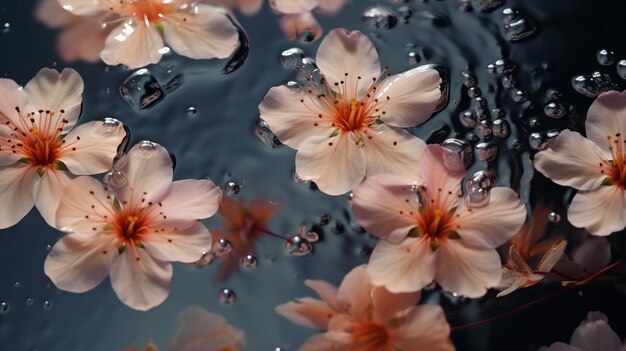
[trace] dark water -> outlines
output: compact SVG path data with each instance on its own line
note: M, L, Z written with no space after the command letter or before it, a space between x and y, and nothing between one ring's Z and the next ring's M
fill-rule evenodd
M325 213L332 217L310 257L293 257L285 253L281 241L268 237L259 246L259 268L235 274L224 284L212 283L215 264L201 269L176 264L170 297L160 306L144 314L121 305L107 281L88 293L74 294L58 291L42 272L48 246L57 241L59 234L47 226L35 210L17 225L0 232L0 300L9 304L9 311L0 314L0 350L12 351L119 350L130 344L142 347L150 337L164 349L174 332L173 321L177 313L193 303L225 316L230 323L246 332L248 350L295 349L315 331L297 326L274 313L274 306L312 293L301 284L305 278L323 279L337 285L345 273L358 264L365 263L375 240L357 228L347 206L348 196L331 197L293 181L295 151L288 148L269 149L253 134L258 117L257 105L270 87L295 79L295 73L280 66L279 57L283 50L297 46L314 58L318 42L308 45L284 39L267 4L256 17L237 16L249 35L250 55L241 68L227 75L220 73L226 62L182 60L172 55L161 64L148 67L163 86L174 77L179 84L149 109L136 110L119 95L119 85L132 73L121 66L108 68L103 64L63 64L54 51L55 33L32 19L34 0L3 2L0 6L0 24L10 23L0 37L0 74L24 84L42 67L74 67L86 82L81 122L115 116L131 128L131 144L147 138L161 144L177 157L176 179L209 177L221 185L233 181L242 187L237 197L249 200L264 197L281 204L282 209L269 225L273 231L286 235L297 231L301 224L314 225ZM469 130L460 123L459 114L474 107L460 72L472 73L487 105L488 120L495 121L491 109L501 108L511 128L511 135L505 139L493 138L499 149L497 158L490 162L474 160L468 174L489 167L498 171L498 185L517 188L528 205L543 197L555 201L555 210L563 213L569 193L532 171L529 134L581 126L592 99L575 92L570 83L573 76L605 71L622 90L625 85L613 66L599 66L595 53L602 48L615 51L616 61L626 57L624 13L626 6L617 1L560 0L508 1L491 12L458 10L458 1L382 1L354 0L335 17L317 16L326 31L339 26L366 32L377 47L383 65L398 73L419 64L439 64L450 68L450 97L448 106L428 122L410 131L430 142L440 142L450 137L478 141L479 129ZM593 285L571 291L499 321L451 335L458 350L531 350L558 340L566 341L589 310L604 311L617 334L626 337L625 296L609 285ZM497 315L560 288L554 283L521 290L506 298L495 299L495 292L475 301L456 302L433 293L430 301L441 301L453 326ZM367 8L379 5L396 12L400 6L411 6L415 12L404 24L401 18L392 29L376 29L363 23L360 15ZM512 7L529 17L538 30L530 36L514 43L508 40L501 18L503 9ZM514 61L516 88L505 89L501 74L488 73L487 67L502 58ZM546 117L543 106L552 100L555 88L563 95L557 100L567 110L563 118ZM238 293L235 304L221 304L217 293L226 286ZM528 93L528 103L519 103L512 97L518 88ZM346 228L341 234L332 230L338 221ZM214 218L206 223L211 228L219 224Z

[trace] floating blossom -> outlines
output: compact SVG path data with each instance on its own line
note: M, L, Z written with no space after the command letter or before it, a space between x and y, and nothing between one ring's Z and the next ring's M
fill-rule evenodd
M321 85L311 80L311 85L302 89L295 89L284 86L272 87L259 107L261 116L281 142L297 150L296 161L296 172L301 179L314 181L322 192L333 195L346 193L366 177L379 173L392 173L412 179L418 171L417 163L426 143L401 128L415 126L426 121L436 109L443 97L439 87L442 82L438 71L425 66L412 69L396 76L381 70L376 50L368 37L358 31L350 32L343 29L335 29L328 34L321 43L316 58L318 67L325 76Z
M107 187L90 177L80 177L74 180L66 187L57 212L57 228L69 232L55 244L45 262L44 269L46 274L59 289L79 293L94 289L109 273L114 291L123 303L136 310L147 310L162 303L168 295L172 271L171 261L193 262L199 259L205 249L211 245L211 234L198 220L210 217L217 211L221 192L210 180L184 180L172 182L173 165L167 150L159 145L145 141L133 147L125 157L116 163L117 168L125 178L125 184L117 188Z
M557 342L548 347L544 346L537 351L622 351L626 350L626 345L622 345L622 342L619 337L611 328L608 324L608 319L602 312L593 311L588 313L587 317L574 332L571 338L569 345L562 342Z
M345 276L338 289L324 281L306 280L305 285L312 289L320 296L321 300L306 297L278 306L275 311L297 324L325 330L325 333L311 337L298 349L302 351L329 350L389 351L398 350L408 351L427 350L438 351L455 350L449 338L450 328L447 322L442 308L437 305L416 305L422 293L392 294L384 288L373 286L366 271L366 266L362 265L357 267Z
M612 91L602 94L595 100L589 109L585 126L587 139L578 133L567 130L562 131L546 150L537 153L534 162L535 168L559 185L572 187L578 190L568 209L568 220L574 226L587 229L593 235L606 236L626 227L626 195L624 191L626 187L626 94Z
M248 16L255 15L261 8L264 0L215 0L219 3L229 8L233 9L237 9L244 14Z
M367 179L353 191L352 209L358 222L370 233L380 238L371 256L367 269L375 286L384 286L393 293L418 291L435 280L445 290L472 298L483 296L488 288L498 285L502 272L500 258L495 248L507 241L521 228L526 216L525 208L514 191L508 188L496 187L490 190L490 201L485 207L471 208L462 199L460 184L466 173L458 155L438 145L428 145L422 155L420 170L422 182L417 186L392 175L377 175Z
M99 22L104 30L109 32L104 41L92 30L88 33L94 41L86 51L91 56L96 47L103 46L100 57L107 65L123 64L132 69L159 62L167 44L180 55L195 59L225 58L231 55L239 45L239 33L225 11L210 5L183 0L58 0L61 7L76 16L86 17L85 22ZM62 56L73 57L71 51L78 52L74 45L80 45L82 40L69 45L71 41L65 41L65 45L58 45ZM44 23L56 24L52 13L48 14L39 11L38 16ZM65 25L60 20L57 26ZM76 58L86 58L80 54Z
M55 226L55 214L64 186L77 175L87 175L105 172L110 168L119 146L126 135L121 122L112 119L89 122L75 127L81 110L83 86L83 82L79 74L73 69L65 69L60 73L53 69L43 68L23 89L10 79L0 79L0 202L4 205L0 211L0 228L6 228L18 223L35 205L48 224Z

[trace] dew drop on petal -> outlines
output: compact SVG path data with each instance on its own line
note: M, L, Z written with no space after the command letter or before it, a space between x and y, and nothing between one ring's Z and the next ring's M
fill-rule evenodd
M492 142L482 142L476 145L476 152L478 159L486 161L490 161L494 159L496 157L498 150L497 144L496 144Z
M103 182L107 185L115 188L119 188L124 186L127 182L127 178L124 172L120 170L116 169L113 169L106 173L103 178Z
M531 133L529 136L529 145L531 149L540 151L546 149L554 139L561 133L557 130L552 130L547 132L541 132Z
M138 154L142 157L145 158L149 158L153 156L155 151L157 150L158 144L155 143L150 141L145 140L143 141L142 141L137 144L137 148L139 152Z
M313 248L312 244L305 239L299 235L294 235L286 241L284 245L287 252L293 256L303 256L311 254Z
M590 75L580 75L572 78L571 83L572 87L579 93L588 97L596 97L602 93L611 90L617 90L618 86L613 82L608 74L604 74L600 72L595 72Z
M241 258L240 263L241 267L248 268L256 268L258 265L258 258L251 254L249 254Z
M475 185L469 186L469 180L466 184L466 188L465 203L469 208L477 208L486 206L489 202L490 198L490 193L489 189L481 188Z
M596 55L597 61L600 65L607 66L608 66L612 65L615 61L615 54L611 51L604 49L602 49L598 51Z
M362 22L369 26L373 28L380 29L391 29L397 24L398 20L396 16L392 11L387 9L383 7L375 7L367 9L363 12L361 16Z
M297 69L302 64L302 60L306 57L305 53L302 49L295 47L296 48L291 48L283 51L280 56L280 62L283 67L289 69Z
M548 216L548 220L553 223L556 224L560 223L561 219L561 217L559 213L552 211L554 212L550 212Z
M455 152L458 154L464 165L466 169L472 164L473 160L473 155L472 148L470 144L462 140L454 138L450 138L445 140L442 144L442 146Z
M221 290L220 289L219 296L221 303L226 304L231 304L235 302L236 300L236 294L233 290L226 288L225 288Z
M100 126L99 130L103 135L109 134L117 129L122 123L118 120L114 118L110 117L105 117Z
M263 143L263 144L272 149L277 148L284 146L280 141L276 135L271 131L267 123L263 119L259 119L258 123L256 124L254 133ZM299 83L293 82L297 84Z

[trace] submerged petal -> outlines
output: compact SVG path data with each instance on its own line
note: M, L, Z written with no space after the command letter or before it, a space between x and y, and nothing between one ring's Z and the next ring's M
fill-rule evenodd
M199 306L190 306L178 314L176 321L176 332L170 343L168 350L175 351L227 350L237 350L245 346L245 338L243 332L230 326L222 316L209 312Z
M102 28L101 24L97 21L82 17L81 18L62 30L58 35L56 45L57 51L61 58L66 62L73 62L79 60L83 60L90 63L96 63L100 61L100 54L104 47L105 41L110 32L114 28L110 27Z
M269 3L271 7L275 10L284 14L299 14L313 10L319 4L319 0L270 0Z
M595 190L585 191L579 191L574 197L568 209L568 219L571 224L577 227L587 229L591 234L601 236L607 236L626 227L626 195L624 189L613 186L603 186Z
M439 351L455 351L454 346L449 338L450 331L450 327L445 317L443 309L437 305L421 305L416 307L405 317L406 321L398 329L393 332L395 342L394 346L399 349L406 351L416 351L420 350Z
M282 31L288 39L293 40L297 39L301 35L307 34L306 41L312 41L316 40L323 34L323 29L311 12L303 12L305 13L291 14L286 14L280 17L279 21L279 25Z
M164 45L163 41L158 31L155 27L137 21L132 18L113 29L106 39L104 49L101 53L101 59L108 65L115 66L113 65L123 64L132 69L140 68L149 64L156 63L160 61L162 55L161 50Z

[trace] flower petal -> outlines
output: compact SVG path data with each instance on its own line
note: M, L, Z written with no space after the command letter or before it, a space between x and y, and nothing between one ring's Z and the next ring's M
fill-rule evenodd
M419 181L419 170L418 166L421 154L426 146L425 142L417 137L402 129L381 124L372 126L368 129L364 140L367 163L367 168L366 173L368 177L380 173L388 173L403 177L410 182Z
M444 290L456 293L460 295L472 298L477 298L482 296L486 293L487 288L494 287L501 281L502 269L499 255L495 249L468 246L463 244L463 240L449 240L438 249L436 261L437 271L435 279L441 286Z
M308 279L304 281L304 285L314 290L322 300L325 303L331 308L338 311L341 307L338 300L337 301L338 288L332 285L325 281L319 280L314 280Z
M460 158L457 153L436 144L432 144L426 146L421 155L419 170L419 174L422 179L426 194L431 200L435 200L442 209L451 209L458 204L461 194L461 183L465 175L465 168Z
M84 84L82 79L78 72L70 68L65 68L60 74L57 70L49 68L42 68L33 79L28 82L24 89L28 96L30 101L30 105L37 110L48 110L59 114L61 110L64 110L64 115L58 117L54 116L51 118L65 118L68 122L64 127L63 133L67 133L77 122L81 109Z
M352 200L352 210L359 224L363 226L368 232L382 239L397 243L401 241L408 236L410 230L417 225L417 220L415 215L418 211L417 195L412 189L411 185L402 179L392 175L380 174L368 178L354 189Z
M24 164L15 164L15 165L4 167L0 167L0 203L5 204L0 212L0 229L11 227L20 221L32 208L34 204L33 193L33 189L38 176L34 170L29 166Z
M36 206L39 212L44 219L50 226L55 227L56 217L56 212L58 208L65 188L75 176L68 172L55 170L51 168L47 168L44 175L38 178L34 184L33 197Z
M379 241L371 255L367 270L371 278L372 284L376 286L383 286L392 293L416 292L432 282L435 276L436 267L435 264L435 254L430 247L427 240L420 238L408 238L397 244L390 243L384 240Z
M88 175L100 173L107 171L112 168L113 159L117 155L119 146L127 135L121 123L116 126L104 126L102 121L92 121L80 125L75 128L64 138L65 143L62 149L60 159L73 174L82 175Z
M504 267L502 272L502 276L500 281L496 287L500 289L504 289L495 296L498 297L502 297L508 295L512 293L518 289L525 286L528 279L528 275L514 270L509 269Z
M70 24L78 19L78 17L63 9L58 0L43 0L38 2L35 9L35 17L36 19L50 28L56 29Z
M578 133L567 130L563 130L551 144L548 149L540 152L535 155L534 164L535 168L556 183L560 185L573 187L580 190L590 190L598 188L607 175L603 165L603 159L610 159L601 148L590 140L583 137Z
M101 59L108 65L115 66L113 65L124 64L130 69L134 69L142 67L152 63L156 63L160 61L162 55L161 50L164 45L163 41L156 28L137 21L132 18L112 30L106 39L104 49L101 53Z
M113 214L112 200L106 197L110 197L103 184L91 177L83 176L75 179L69 182L64 189L61 198L56 214L55 227L60 230L68 232L90 233L94 232L95 227L97 232L101 232L103 226L107 225Z
M558 342L554 343L549 347L544 346L537 350L538 351L585 351L587 350L582 350L576 347L568 345L562 342Z
M84 17L80 17L73 23L62 30L58 35L56 44L56 48L59 55L65 62L73 62L79 60L83 60L90 63L96 63L100 61L100 54L104 48L105 40L113 28L110 25L103 29L100 22Z
M173 271L170 263L154 259L144 249L135 249L135 252L129 248L120 255L112 264L110 274L112 286L116 294L121 301L128 306L136 310L145 311L161 304L168 297L170 283Z
M386 101L385 106L380 110L386 112L382 114L381 119L390 125L404 128L417 126L427 121L435 111L442 98L442 94L439 88L442 81L438 71L428 66L420 66L399 74L386 78L383 85L377 91L377 98L381 101Z
M124 158L116 163L116 167L125 175L127 182L119 188L111 187L120 201L125 201L133 205L140 202L142 199L158 201L168 190L171 184L173 175L173 164L169 154L165 148L160 145L148 141L144 141L134 145Z
M360 98L368 89L373 78L378 78L381 71L377 52L372 43L366 35L358 31L349 32L345 29L339 28L331 31L322 41L318 49L316 59L317 65L332 88L335 84L344 81L345 95L349 98ZM355 87L359 86L358 81L359 76L362 80L359 91L355 91Z
M204 219L213 216L219 209L222 192L211 180L207 179L200 180L188 179L173 182L161 200L161 206L160 210L169 218L179 220L195 220Z
M105 10L102 1L98 0L58 0L59 4L66 10L77 16L89 16L97 14Z
M343 8L347 2L349 0L319 0L319 5L315 10L328 15L332 15L335 14Z
M209 231L202 223L196 222L195 224L184 229L167 231L165 232L146 236L146 239L142 242L145 246L147 252L156 259L163 261L174 261L188 263L194 262L200 259L203 255L211 246L212 239Z
M229 349L233 350L241 348L245 345L245 340L242 332L230 326L222 316L212 313L199 306L190 306L178 314L176 321L176 331L174 336L171 340L168 350L177 351L223 350Z
M335 128L331 127L330 112L326 109L322 108L313 100L318 97L306 93L302 90L298 89L292 89L285 86L279 86L270 89L259 106L260 116L268 125L281 142L295 149L299 149L302 144L308 139L315 136L324 136L328 137ZM320 115L325 117L319 118Z
M65 235L55 244L46 259L44 266L44 272L59 289L76 293L86 292L97 286L109 273L112 262L118 257L114 236L110 235L77 232Z
M322 35L323 31L322 27L311 12L303 12L305 13L293 14L286 14L281 16L279 20L279 26L286 37L290 40L295 40L301 35L306 35L306 41L311 42L317 40Z
M608 265L611 259L611 245L607 239L603 237L588 237L574 252L572 255L572 260L582 267L587 272L596 272L602 269Z
M319 300L307 297L296 299L297 302L290 302L277 306L275 310L279 314L288 319L292 322L305 327L323 329L327 329L330 318L337 313L325 303Z
M588 110L587 117L585 124L586 133L588 138L599 146L604 150L608 150L609 144L607 137L615 137L616 134L621 133L623 141L626 136L626 93L622 93L615 91L610 91L604 93L597 97Z
M284 14L299 14L313 10L317 5L318 7L319 0L270 0L269 3L270 7L275 10Z
M394 331L394 345L396 348L408 351L415 350L444 351L454 351L455 349L449 338L450 331L450 327L445 317L443 309L437 305L421 305L416 307L406 316L406 320L399 328Z
M460 226L457 230L464 241L469 241L474 245L489 248L494 248L502 244L513 237L521 228L526 218L526 209L523 203L519 199L517 193L509 188L497 187L490 190L490 199L488 205L482 207L469 209L463 200L459 205L456 212L458 216L455 220L455 225Z
M552 269L558 262L562 257L565 251L567 245L567 241L563 240L554 245L545 253L540 262L538 267L538 271L547 273L551 271Z
M583 350L622 351L622 343L619 337L612 329L605 320L584 321L574 332L570 341L571 345Z
M305 342L297 351L319 351L338 350L342 350L347 345L334 339L328 338L326 333L312 336L308 339Z
M370 277L366 270L366 265L360 265L351 270L348 274L345 275L338 289L337 296L337 300L349 307L349 315L356 319L366 318L365 314L370 304L370 292L373 287L370 280Z
M164 24L163 28L165 41L178 54L195 59L228 58L239 47L239 34L237 29L228 17L225 11L213 6L202 4L195 4L185 10L163 17Z
M2 122L11 121L16 126L23 126L20 122L16 108L20 108L24 114L32 111L24 111L27 107L29 100L29 98L23 88L18 85L15 81L8 79L0 78L0 121Z
M340 195L349 191L364 178L366 170L366 163L365 154L362 148L356 145L349 133L341 133L332 139L327 136L318 136L307 139L300 147L296 157L296 172L301 179L314 181L322 192L331 195Z
M9 151L5 149L5 150L0 151L0 167L13 165L19 160L25 156L20 153L14 153ZM0 124L0 140L10 139L14 139L15 135L11 129L4 124Z
M626 195L623 189L615 186L602 186L596 190L584 191L579 191L574 197L568 209L568 220L573 226L587 229L591 234L599 236L607 236L626 227Z
M375 287L371 292L372 307L373 313L373 320L383 323L387 323L399 314L405 312L407 309L415 307L419 301L421 296L421 291L406 293L402 293L398 294L389 292L385 287Z

